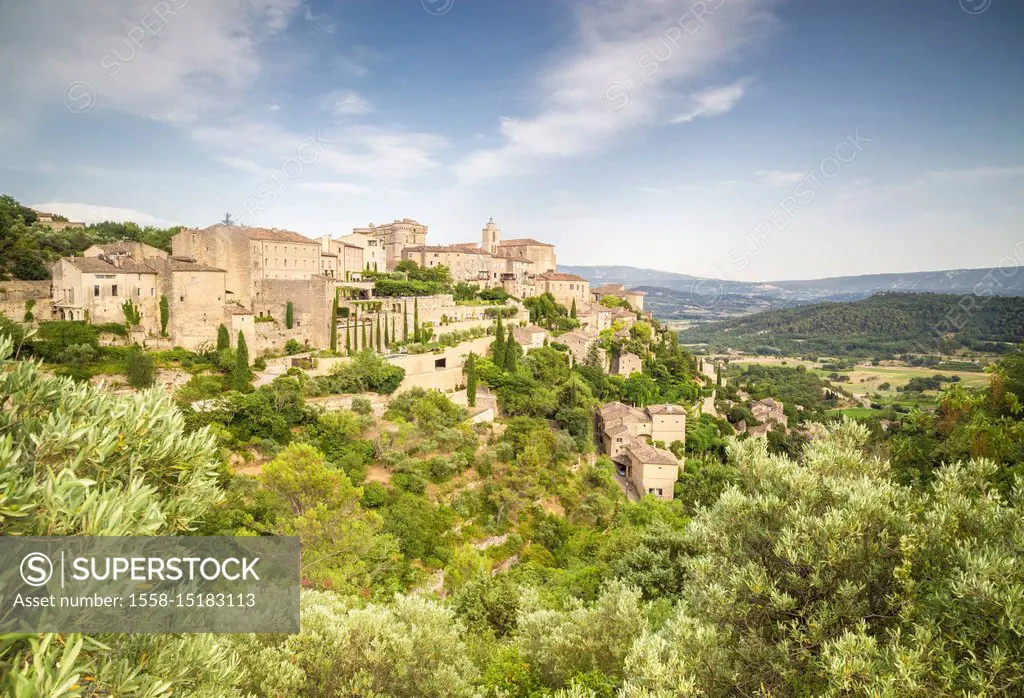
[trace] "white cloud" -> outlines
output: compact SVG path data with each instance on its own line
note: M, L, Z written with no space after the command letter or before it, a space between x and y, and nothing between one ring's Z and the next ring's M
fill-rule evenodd
M805 172L774 170L766 170L757 173L759 183L769 186L792 186L797 184L804 180L809 174Z
M745 86L741 81L727 86L708 89L693 96L694 105L688 111L673 118L670 123L677 124L690 122L699 117L712 117L727 113L738 103L745 91Z
M338 90L328 95L324 101L325 106L334 116L339 118L349 116L366 114L371 110L369 102L357 92L353 90Z
M1024 164L1014 166L982 166L973 168L940 170L928 173L927 178L930 182L954 184L974 184L984 182L1008 180L1024 176Z
M306 134L285 130L274 124L258 122L233 122L216 125L195 125L189 129L190 135L200 144L214 152L217 160L232 167L264 177L279 169L287 159L296 158L303 162L302 174L293 179L303 180L307 177L315 177L319 180L332 176L355 177L362 180L395 181L415 178L437 169L436 152L446 145L445 140L433 134L407 131L375 126L338 126Z
M32 70L4 71L0 78L0 90L29 107L44 103L60 104L69 85L79 84L73 98L93 94L95 109L114 109L154 119L173 122L190 122L206 112L220 110L233 104L258 78L262 70L261 47L286 27L302 0L220 0L211 3L194 0L106 0L102 3L68 3L57 0L36 0L0 4L0 64L32 66ZM73 99L72 107L85 108L89 103L83 99ZM38 42L39 35L48 37L45 43Z
M501 147L472 152L456 166L461 181L466 182L527 171L544 158L569 156L600 148L626 130L656 123L659 114L679 101L678 92L764 34L773 25L772 0L734 0L700 3L704 11L699 18L688 5L664 0L584 0L577 11L578 45L539 80L539 113L527 118L505 117L499 125L505 141ZM743 92L739 84L703 93L705 115L727 112Z
M367 192L368 188L364 186L345 182L327 181L316 181L312 182L300 182L296 184L296 188L318 192L344 194L359 194Z
M147 225L166 227L180 224L175 222L161 219L154 216L131 209L70 202L48 202L31 205L33 209L65 216L73 221L82 221L88 223L98 223L107 221L124 222L133 222L143 226Z

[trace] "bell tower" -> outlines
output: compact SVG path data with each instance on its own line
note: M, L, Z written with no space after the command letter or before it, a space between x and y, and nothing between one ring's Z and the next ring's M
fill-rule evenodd
M482 249L487 252L493 255L497 253L501 235L500 227L494 221L491 217L482 231Z

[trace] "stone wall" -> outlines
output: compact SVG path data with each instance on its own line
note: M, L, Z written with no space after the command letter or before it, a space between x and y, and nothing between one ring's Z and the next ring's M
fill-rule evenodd
M32 309L32 313L36 320L51 320L51 280L35 281L9 280L0 282L0 311L9 318L19 322L23 320L26 309L25 305L26 301L34 300L35 304Z

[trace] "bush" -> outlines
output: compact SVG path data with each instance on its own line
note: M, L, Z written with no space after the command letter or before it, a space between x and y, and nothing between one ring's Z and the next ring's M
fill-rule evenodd
M377 482L369 482L363 488L363 493L361 502L363 507L370 508L378 508L386 503L388 496L387 488L381 483Z
M369 399L362 397L353 397L351 405L351 410L356 413L362 415L370 415L373 411L372 404Z
M150 387L154 384L155 371L155 363L153 357L145 353L136 344L129 353L127 359L127 368L126 372L129 385L137 389L142 389Z

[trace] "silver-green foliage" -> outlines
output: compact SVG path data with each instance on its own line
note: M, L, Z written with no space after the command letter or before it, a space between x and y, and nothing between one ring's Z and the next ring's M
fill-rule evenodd
M696 554L688 562L688 580L675 616L658 632L637 641L626 662L624 697L768 695L775 696L1005 696L1024 683L1024 522L1020 487L1007 502L988 484L995 467L985 460L946 466L928 489L903 488L889 480L887 462L863 456L866 428L849 422L831 428L828 436L808 446L801 463L767 453L763 440L752 439L731 445L730 458L740 471L740 482L691 523L687 531Z
M219 463L216 442L206 430L186 434L182 417L168 395L154 389L133 396L116 396L86 384L43 375L34 363L11 360L11 339L0 337L0 535L154 535L186 532L221 496L216 480ZM135 696L232 696L237 678L237 659L224 642L211 636L103 635L0 635L0 694L18 696L130 695Z

